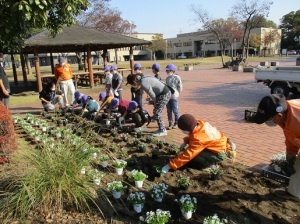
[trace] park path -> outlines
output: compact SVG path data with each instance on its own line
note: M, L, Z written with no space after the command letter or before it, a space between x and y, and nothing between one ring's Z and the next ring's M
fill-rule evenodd
M193 71L183 71L181 68L178 72L183 81L183 91L180 96L179 101L179 108L180 114L189 113L193 115L197 118L208 122L222 132L234 142L237 146L237 162L253 168L260 168L264 165L269 163L272 155L285 151L284 136L280 127L269 127L264 124L260 125L248 123L244 121L244 113L245 109L255 109L258 103L262 97L270 93L270 90L261 83L256 83L254 79L254 73L234 72L228 69L220 69L220 64L196 66ZM29 105L24 102L24 104L10 108L13 113L18 113L33 112L37 113L41 112L41 105L37 103ZM180 144L184 135L180 130L170 130L165 138L168 142ZM102 86L98 86L92 89L86 88L80 90L96 98L99 92L105 88ZM295 62L284 59L280 59L280 66L294 66ZM124 94L124 99L130 99L130 94L129 87L125 87ZM147 132L151 132L157 129L157 125L152 123ZM145 108L152 114L152 106L145 104ZM150 70L145 70L144 75L152 75ZM165 124L168 124L166 115L166 111L164 111ZM166 75L163 71L162 78L166 79ZM252 63L253 67L259 63Z

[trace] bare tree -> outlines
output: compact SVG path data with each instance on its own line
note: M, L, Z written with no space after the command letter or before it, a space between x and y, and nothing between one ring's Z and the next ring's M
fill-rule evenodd
M240 39L241 34L239 25L237 21L235 19L231 18L227 18L226 20L222 19L218 19L214 20L210 17L206 11L200 7L195 6L191 6L191 10L196 16L195 21L203 24L203 29L207 31L212 34L214 38L217 39L220 47L222 63L223 67L227 67L227 66L224 60L225 53L227 48L232 45L235 41L235 40Z
M264 22L263 18L268 16L270 8L270 6L274 3L268 0L238 0L232 8L231 12L231 16L233 17L243 25L243 35L242 42L243 52L242 57L246 64L247 60L249 51L249 47L250 31L254 28L259 27L259 25L263 22Z
M110 8L109 4L108 4L110 0L90 0L91 6L89 10L84 12L77 18L80 25L100 30L101 31L116 33L121 34L127 34L133 31L137 26L130 21L126 20L121 17L121 12L114 8ZM100 59L101 51L97 52L96 53ZM116 64L117 62L117 50L115 51Z

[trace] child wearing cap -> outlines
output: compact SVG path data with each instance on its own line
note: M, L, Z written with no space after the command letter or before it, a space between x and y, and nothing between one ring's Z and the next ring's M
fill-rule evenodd
M122 88L123 78L121 74L119 73L118 72L117 67L116 65L112 65L110 69L112 74L113 74L112 79L112 87L114 94L114 96L120 99L121 101L123 97L122 96Z
M236 154L235 150L236 146L230 140L214 127L207 122L200 120L196 120L192 115L188 114L184 114L178 118L178 128L182 130L183 133L189 135L184 138L184 142L181 144L180 149L184 151L162 168L162 172L165 173L169 171L169 169L175 170L188 164L189 166L200 169L208 167L216 163L223 161L227 157L231 157L234 161Z
M110 67L106 65L107 66L104 66L105 82L104 81L105 87L105 88L107 95L108 95L112 87L112 79L113 75L110 72Z
M167 113L169 124L170 125L166 128L169 130L178 128L177 127L178 119L179 118L178 101L179 94L182 90L182 82L180 77L176 74L175 75L176 67L174 64L168 64L166 67L167 78L166 79L166 84L171 87L174 91L174 92L171 97L171 98L167 104ZM173 122L173 118L172 114L173 112L175 117L174 124Z
M75 97L73 104L73 108L79 107L83 107L81 108L84 109L86 105L87 101L89 97L88 95L81 93L78 91L76 91L74 95L74 99Z
M146 110L139 108L137 102L131 100L127 109L127 112L119 119L119 123L121 123L121 121L126 120L123 118L127 116L128 113L132 118L132 121L135 125L135 132L139 132L143 131L147 129L147 127L151 121L151 118L149 114Z
M158 63L154 63L152 66L152 72L154 73L154 77L161 81L161 77L159 73L160 69L160 64Z
M111 111L115 111L121 114L121 116L122 116L126 113L127 109L129 106L129 101L125 100L120 100L117 98L113 98L110 104L109 105L109 110Z
M69 106L68 96L70 93L71 97L71 102L75 101L74 100L75 87L72 79L73 77L72 69L70 65L66 62L65 58L60 56L58 59L59 64L56 65L54 71L55 77L57 81L57 85L59 83L61 89L63 94L62 96L63 96L64 105L67 107Z
M286 159L288 164L287 171L288 175L291 175L288 188L288 191L282 190L278 190L274 192L279 196L289 199L300 201L300 158L299 154L300 144L300 99L288 100L282 95L272 94L262 98L257 108L257 112L250 116L246 116L246 120L259 124L265 123L269 126L274 126L278 125L282 128L285 137L286 151Z
M89 97L89 100L88 98L87 103L85 108L86 108L88 112L88 115L91 119L95 117L99 111L100 110L100 106L99 103L95 100Z
M137 102L139 107L142 109L143 107L142 102L143 94L143 90L139 87L131 87L132 101L133 101ZM139 77L143 77L144 76L142 72L142 67L140 63L136 63L135 62L134 67L135 74L139 76Z
M43 106L45 112L52 111L55 109L55 105L57 102L60 108L62 107L62 98L60 90L57 95L55 95L56 87L54 82L52 81L51 81L47 83L47 84L39 94L39 99L40 99Z
M147 76L148 77L141 76L138 74L134 74L132 75L128 75L127 78L127 82L132 85L132 88L137 89L141 89L145 91L150 97L152 100L154 105L153 112L153 119L157 121L159 129L153 133L153 136L158 137L167 135L167 133L162 115L162 112L171 97L171 91L172 91L168 86L157 79L153 77Z

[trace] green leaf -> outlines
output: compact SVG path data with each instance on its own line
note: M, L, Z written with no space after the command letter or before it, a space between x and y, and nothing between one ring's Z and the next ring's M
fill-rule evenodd
M21 4L19 4L19 9L20 11L23 10L23 5Z
M35 4L38 5L40 4L40 1L39 0L35 0Z

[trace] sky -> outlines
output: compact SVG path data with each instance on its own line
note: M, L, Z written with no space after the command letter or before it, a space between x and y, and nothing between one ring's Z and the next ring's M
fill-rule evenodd
M202 26L194 23L195 16L191 11L191 5L199 6L208 12L211 18L216 19L223 18L225 19L229 17L229 12L232 7L239 0L110 0L110 6L119 10L123 19L131 21L137 26L135 30L139 33L162 33L166 39L176 37L177 34L197 31L198 28ZM273 4L270 9L269 17L266 19L274 21L279 26L281 17L293 11L300 10L300 0L273 0Z

